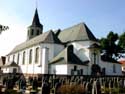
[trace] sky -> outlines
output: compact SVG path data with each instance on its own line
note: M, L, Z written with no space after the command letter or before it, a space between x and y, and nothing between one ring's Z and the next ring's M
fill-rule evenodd
M59 29L59 28L63 30L64 29L72 26L82 22L86 23L86 24L95 36L96 38L100 38L105 37L111 31L116 32L114 33L122 34L125 30L125 0L36 0L0 0L0 24L9 26L9 30L5 31L0 34L0 56L3 56L7 54L17 45L21 43L26 41L27 35L27 27L31 25L34 14L36 7L38 10L39 16L41 24L43 24L43 31L45 32L51 29L54 30Z

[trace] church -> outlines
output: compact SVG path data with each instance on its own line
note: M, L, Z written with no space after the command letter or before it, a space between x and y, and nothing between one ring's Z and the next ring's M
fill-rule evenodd
M80 23L73 26L65 29L63 30L59 29L54 31L52 30L48 30L50 31L43 32L43 26L40 22L38 12L36 8L32 23L28 28L27 33L27 40L24 42L18 45L9 53L5 56L6 58L5 64L2 66L3 73L23 73L24 75L28 75L33 76L31 75L46 74L69 75L91 75L95 74L112 75L122 75L121 66L121 64L115 61L107 60L101 58L100 47L98 40L96 38L85 23Z

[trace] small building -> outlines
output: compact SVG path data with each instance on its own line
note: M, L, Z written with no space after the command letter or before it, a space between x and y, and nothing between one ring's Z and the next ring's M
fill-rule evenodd
M123 75L125 75L125 58L122 58L118 60L120 62Z

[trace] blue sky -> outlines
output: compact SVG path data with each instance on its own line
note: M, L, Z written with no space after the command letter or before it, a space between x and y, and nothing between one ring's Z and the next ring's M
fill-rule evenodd
M0 24L7 25L11 28L10 29L0 35L0 43L2 44L0 47L0 56L8 54L15 46L16 45L26 40L27 28L30 24L31 26L32 18L33 18L36 6L37 6L41 23L44 25L44 31L49 31L47 30L52 29L54 30L59 28L64 29L66 28L82 22L85 22L92 32L97 38L105 37L108 33L109 31L113 31L118 33L119 34L120 34L125 31L125 4L125 0L37 0L37 4L36 5L36 0L1 0L0 5Z

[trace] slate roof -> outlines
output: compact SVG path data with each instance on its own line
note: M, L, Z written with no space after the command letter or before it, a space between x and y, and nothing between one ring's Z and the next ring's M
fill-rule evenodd
M62 30L64 31L58 30L59 31L54 31L54 34L52 30L46 32L27 41L20 44L15 47L9 54L14 53L16 52L32 46L40 43L54 43L59 44L66 43L74 41L87 41L87 40L91 41L89 40L93 41L97 41L97 40L90 30L88 28L85 23L82 23L78 24L69 28ZM37 25L39 24L39 21L37 22L34 21L40 20L38 18L37 8L36 10L33 22L32 24Z
M36 45L40 43L52 43L61 44L61 42L55 35L52 30L49 31L44 33L31 39L16 46L9 54L14 53L16 52L24 49L30 47L34 45Z
M60 32L59 36L58 36L61 41L64 42L80 41L85 41L89 40L93 41L97 41L96 37L95 37L86 25L85 23L81 23L79 24L78 24L69 28L65 29L64 30Z
M38 13L37 8L35 11L34 17L32 23L33 24L29 27L42 27L42 24L40 24Z
M72 52L69 53L68 48L67 46L62 52L61 52L54 58L48 63L51 64L56 64L54 63L63 64L74 64L83 65L87 65L89 62L89 60L87 60L83 62Z

